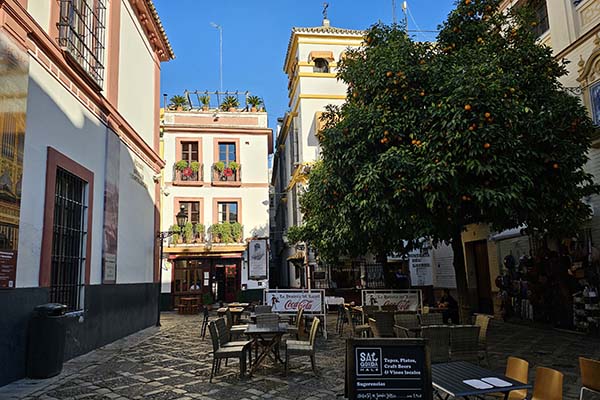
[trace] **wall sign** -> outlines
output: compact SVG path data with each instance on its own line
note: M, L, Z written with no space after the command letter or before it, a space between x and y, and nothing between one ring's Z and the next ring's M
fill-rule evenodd
M120 139L112 131L107 129L106 146L105 180L104 189L104 230L103 243L102 266L102 283L116 283L118 236L119 175L120 161Z
M403 311L420 311L422 304L422 297L421 290L415 289L409 290L361 290L362 298L362 305L375 305L379 306L388 305L396 305L398 310Z
M346 341L346 365L345 394L349 400L360 399L415 399L432 400L433 396L431 378L431 370L429 350L424 339L357 339L351 338Z
M409 266L411 281L411 286L433 286L433 280L432 257L409 257Z
M296 291L287 291L275 291L266 293L265 304L271 306L273 312L291 313L295 313L299 307L303 309L305 313L323 313L323 300L321 291L308 292Z
M17 253L16 251L0 251L0 289L10 289L15 288L16 273L16 269Z
M254 240L250 241L249 246L249 269L248 271L249 275L249 279L256 280L268 279L268 269L267 260L268 256L267 249L267 240L263 239L259 240Z

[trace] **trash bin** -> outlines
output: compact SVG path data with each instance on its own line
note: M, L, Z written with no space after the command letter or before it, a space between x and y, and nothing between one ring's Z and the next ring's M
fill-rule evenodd
M28 356L27 363L27 376L31 378L40 379L48 378L57 375L62 371L63 365L65 343L66 329L65 323L67 306L56 303L50 303L36 306L29 326Z

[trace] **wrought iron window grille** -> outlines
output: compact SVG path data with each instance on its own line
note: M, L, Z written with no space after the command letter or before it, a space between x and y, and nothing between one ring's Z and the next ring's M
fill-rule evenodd
M60 0L60 16L58 24L59 32L59 45L74 59L96 84L102 87L104 77L105 21L106 9L105 0Z

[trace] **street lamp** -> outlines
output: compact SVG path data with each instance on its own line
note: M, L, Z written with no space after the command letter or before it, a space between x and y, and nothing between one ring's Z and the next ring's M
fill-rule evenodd
M213 22L210 22L210 25L215 28L219 30L219 68L220 88L220 92L223 92L223 66L222 35L222 26Z
M162 271L163 245L164 239L165 239L179 232L171 231L159 231L156 237L160 242L159 272L158 292L157 305L157 317L156 326L159 327L161 326L160 321L161 301L162 285ZM178 227L179 227L181 231L186 224L188 217L185 206L181 206L180 211L176 214L176 219Z

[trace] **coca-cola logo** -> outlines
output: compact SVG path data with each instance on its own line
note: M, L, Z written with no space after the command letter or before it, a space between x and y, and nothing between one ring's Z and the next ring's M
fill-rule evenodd
M311 310L313 306L313 301L304 299L303 300L297 301L289 300L285 302L284 307L285 310L299 310L297 309Z

